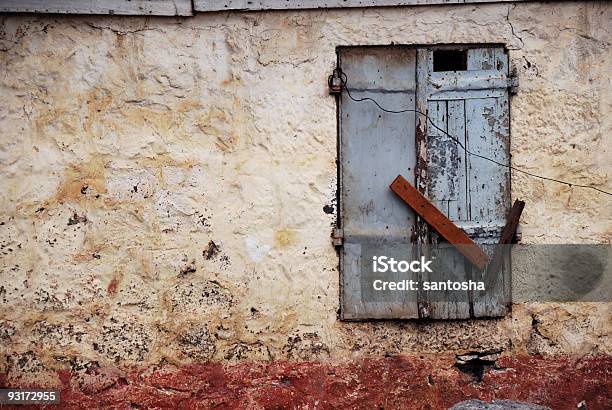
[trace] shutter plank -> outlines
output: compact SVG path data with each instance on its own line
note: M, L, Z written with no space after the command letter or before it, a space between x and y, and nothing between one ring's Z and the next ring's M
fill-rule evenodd
M493 255L503 227L510 203L510 185L508 168L469 154L467 171L468 191L470 207L470 219L475 231L474 239L489 256ZM471 152L494 160L500 164L509 164L509 114L508 91L503 89L502 97L466 100L466 140L468 148ZM471 273L473 280L485 282L485 292L474 291L472 295L474 317L491 317L502 316L507 313L510 300L510 261L507 254L502 263L502 269L496 272L480 271L473 269ZM481 70L498 70L507 75L507 55L502 48L484 48L468 52L468 69Z
M452 185L453 180L449 181L449 177L452 170L450 162L451 150L448 137L436 127L448 132L447 109L447 101L430 101L428 104L428 115L431 121L428 131L427 146L428 182L427 196L434 205L448 217L449 201L456 198L451 198Z
M372 289L370 277L372 256L391 256L409 260L414 254L411 234L414 224L414 213L399 200L388 188L389 183L400 173L411 177L414 182L415 154L415 114L411 112L400 114L384 113L372 102L354 102L343 92L341 99L340 113L341 221L344 234L344 244L341 256L341 317L346 320L369 319L418 318L417 295L413 292L404 291L392 292L376 292ZM416 50L404 47L383 47L361 48L342 48L339 53L341 67L348 77L348 87L355 98L372 97L383 106L394 108L415 108L416 69ZM382 274L386 280L404 279L388 274Z
M468 207L466 187L466 153L457 143L446 135L448 155L450 159L449 163L453 169L448 171L452 178L449 178L449 189L452 194L453 203L449 207L449 212L448 217L453 221L464 221L468 219ZM448 133L465 145L465 101L459 100L452 100L447 102L448 122Z
M452 138L431 126L427 143L429 178L428 195L442 212L452 221L458 221L467 219L467 206L465 168L465 153ZM429 293L423 293L423 298L426 302L428 317L434 319L464 319L470 317L469 291L437 291ZM433 273L426 273L422 274L422 280L433 282L450 280L460 282L469 280L465 258L453 245L441 244L432 249L432 256L439 261L445 261L444 268L435 269ZM463 100L452 100L450 101L430 101L429 105L434 123L465 144L465 105ZM431 232L434 243L441 241L436 232Z
M470 70L495 70L495 60L496 48L476 48L468 50L467 69Z
M505 198L507 190L507 169L476 155L469 155L468 162L468 182L470 210L470 220L483 224L489 224L494 223L499 226L503 226L505 215L507 211L507 202ZM500 123L503 116L502 109L503 105L497 98L465 100L466 108L467 146L469 151L475 154L492 159L501 164L507 164L508 160L507 145L507 136L503 133Z
M502 48L495 48L495 68L500 71L507 74L509 73L509 64L507 51Z
M509 203L509 174L507 169L483 159L471 156L469 160L469 173L474 176L470 180L470 191L472 211L476 216L472 219L480 225L498 227L494 237L475 238L491 257L495 251L495 244L500 236L502 228L505 224L505 219ZM509 141L508 128L508 97L495 99L475 100L469 100L474 104L472 113L475 117L478 111L482 110L481 115L488 128L483 128L484 136L480 135L469 135L470 149L477 153L493 159L502 164L508 164ZM510 301L510 262L507 254L502 265L502 269L496 272L482 271L473 271L474 280L480 280L486 283L486 292L473 291L473 313L475 317L483 317L504 316L508 311L508 305Z
M505 216L509 206L509 175L508 168L502 165L508 164L509 141L508 112L508 101L506 97L502 98L470 99L465 101L466 111L466 146L470 152L496 161L498 164L474 155L468 155L467 164L468 190L470 210L469 209L470 220L482 225L492 225L500 227L500 232L505 223Z
M440 244L432 249L432 257L439 262L443 261L444 265L438 264L436 269L431 273L425 274L425 280L432 282L445 282L449 280L458 282L469 281L469 270L471 265L461 253L452 244ZM452 290L431 292L428 296L429 318L436 319L465 319L470 318L470 296L468 291Z
M484 282L486 291L472 291L472 308L474 317L498 317L506 315L509 311L510 295L510 262L507 254L505 258L502 262L502 267L501 271L495 272L479 271L470 266L471 272L472 280ZM495 251L495 244L480 244L481 249L493 258Z

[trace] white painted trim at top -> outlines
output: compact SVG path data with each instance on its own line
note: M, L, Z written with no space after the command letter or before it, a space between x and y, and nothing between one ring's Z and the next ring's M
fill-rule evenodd
M428 5L460 4L479 3L522 2L530 0L193 0L194 11L200 12L219 11L242 10L254 11L265 10L317 9L324 8L347 8L370 7L393 6Z
M189 16L193 14L192 5L192 0L0 0L0 12L41 13L72 14L139 15L174 16Z

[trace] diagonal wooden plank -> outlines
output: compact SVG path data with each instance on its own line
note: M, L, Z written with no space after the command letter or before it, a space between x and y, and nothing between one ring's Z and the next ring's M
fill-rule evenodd
M516 200L508 215L506 224L502 232L492 260L486 270L491 274L496 274L500 269L503 263L504 257L504 245L507 245L511 243L513 239L523 210L525 205L525 201Z
M412 208L418 214L441 235L453 245L462 245L457 247L460 252L474 265L481 270L485 268L489 260L488 256L459 228L440 211L426 198L402 176L399 174L390 186L391 190L396 194Z

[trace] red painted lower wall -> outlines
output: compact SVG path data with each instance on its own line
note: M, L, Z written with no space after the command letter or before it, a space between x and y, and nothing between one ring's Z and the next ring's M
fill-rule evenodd
M245 362L233 365L212 364L190 365L181 367L167 366L134 370L125 374L116 370L93 367L77 373L63 372L59 374L62 385L62 408L112 407L117 408L220 408L243 409L258 408L275 409L279 408L398 409L443 409L470 398L478 398L488 401L495 399L508 399L550 406L554 409L576 409L577 403L585 400L589 409L612 409L612 357L604 356L582 358L522 356L500 358L494 367L486 369L480 381L471 373L454 367L454 359L447 357L412 357L401 356L362 359L344 362L298 362L278 361L266 363ZM6 375L0 381L5 387L19 387L7 382Z

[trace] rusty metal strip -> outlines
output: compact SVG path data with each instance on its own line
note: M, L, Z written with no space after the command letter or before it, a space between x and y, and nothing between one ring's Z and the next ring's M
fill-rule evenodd
M462 245L457 248L471 263L480 269L484 269L489 261L488 256L459 228L440 211L425 197L402 176L399 174L390 186L391 190L396 194L404 201L431 226L453 245Z
M520 218L525 205L525 201L516 200L513 205L508 215L506 224L502 231L498 245L502 246L497 246L491 262L488 267L487 271L492 274L496 273L500 270L504 260L504 253L503 246L511 243L516 232Z

